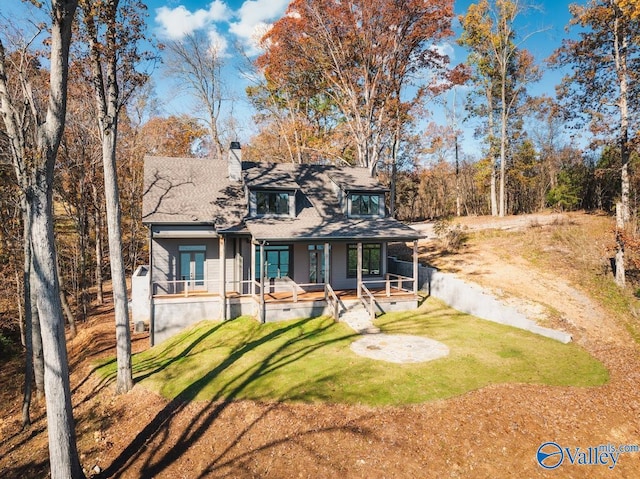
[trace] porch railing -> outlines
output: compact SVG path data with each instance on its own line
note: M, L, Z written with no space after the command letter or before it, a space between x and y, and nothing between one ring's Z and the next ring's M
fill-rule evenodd
M184 296L213 295L220 294L221 286L219 280L176 280L152 282L152 295L157 296ZM274 282L264 282L264 293L290 293L293 302L298 302L301 294L313 291L324 292L327 300L327 286L332 287L327 283L297 283L289 278L282 278ZM368 279L362 283L367 285L367 291L375 290L377 296L382 289L388 298L398 294L412 293L415 279L410 277L388 273L383 280ZM234 293L241 296L250 295L254 290L256 297L260 295L261 281L253 280L229 281L225 282L225 290L227 294Z
M340 304L337 296L335 292L329 283L325 283L325 299L335 321L338 321L339 317L339 310Z
M363 282L358 285L361 299L364 305L367 310L372 321L375 319L375 297Z
M181 295L185 297L206 294L219 294L219 282L206 280L175 280L173 281L165 281L153 282L152 287L152 295L156 296L161 295Z
M373 288L380 289L384 287L385 295L388 297L398 294L402 294L413 293L413 286L414 278L389 273L385 275L385 279L375 280L367 280L362 282ZM409 283L410 287L405 287L405 283Z

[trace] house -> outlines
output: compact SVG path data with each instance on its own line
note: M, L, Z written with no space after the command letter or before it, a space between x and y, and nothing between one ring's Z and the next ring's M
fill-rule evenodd
M227 159L147 157L144 164L143 221L149 228L150 264L138 269L134 284L141 285L132 295L134 304L147 303L132 314L135 322L149 316L152 345L163 340L189 325L203 319L227 319L249 314L263 322L330 314L336 317L352 302L365 304L369 314L417 307L417 243L420 233L387 215L384 198L389 192L363 168L243 162L239 143L232 143ZM387 269L387 243L414 241L414 278L390 274Z

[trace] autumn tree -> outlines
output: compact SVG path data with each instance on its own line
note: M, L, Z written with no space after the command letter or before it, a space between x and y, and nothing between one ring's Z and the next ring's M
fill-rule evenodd
M84 477L78 455L74 427L64 326L64 319L60 302L53 224L53 188L54 170L58 149L64 129L66 109L69 53L73 21L78 0L52 0L50 6L50 29L47 43L49 50L49 78L46 102L42 103L35 96L29 78L19 74L19 80L23 87L19 98L10 94L6 56L4 45L0 40L0 107L10 145L11 154L19 183L26 185L24 193L30 232L33 260L33 287L37 292L37 308L40 316L45 366L44 378L51 477L55 479ZM20 127L21 114L25 106L33 118L35 150L29 153L25 148L26 143ZM20 177L28 177L23 183Z
M564 78L559 92L578 127L586 123L595 139L594 146L598 146L614 137L619 146L622 164L621 169L621 196L623 220L629 220L629 161L630 149L638 129L638 116L640 112L637 102L630 101L638 95L638 78L640 74L640 46L639 39L640 19L628 15L629 10L620 8L618 0L592 0L586 5L571 5L570 10L573 17L569 26L579 31L576 39L566 39L551 59L553 66L570 67L570 72Z
M87 317L89 305L89 286L95 286L98 303L102 305L103 295L103 262L104 184L102 172L102 151L101 140L96 127L96 112L95 97L92 85L84 80L82 65L77 63L71 66L71 72L78 80L69 85L68 117L59 155L59 173L56 178L56 192L69 227L60 236L59 262L68 266L63 269L68 280L73 286L75 302L81 313L83 320Z
M570 9L572 16L569 27L578 29L577 37L566 39L551 59L553 65L569 68L569 72L564 78L559 93L573 114L576 127L586 123L594 137L594 146L598 146L614 138L619 148L621 161L620 176L621 189L620 228L624 228L630 217L630 181L629 166L630 152L638 131L640 109L633 99L638 97L640 68L640 20L629 4L615 0L591 0L585 5L571 4ZM617 270L624 272L621 253ZM619 283L624 283L624 273L618 277ZM619 254L624 246L619 242Z
M520 114L519 106L523 104L527 85L540 78L540 73L531 54L526 50L521 48L522 42L531 35L526 35L520 41L517 37L516 20L528 7L518 0L482 0L476 4L472 4L465 15L460 18L463 29L459 44L469 49L468 65L473 69L472 81L483 100L482 106L474 111L487 118L487 138L490 157L494 158L494 166L491 178L491 194L492 214L504 217L506 209L505 182L509 142L509 127L515 116ZM496 197L495 177L497 169L499 163L499 196Z
M88 44L88 61L91 66L90 78L94 86L96 101L97 119L102 145L103 173L104 177L110 262L115 308L117 367L116 393L128 392L133 386L131 362L131 348L127 293L122 248L121 212L116 168L117 154L118 121L121 110L134 89L146 81L146 76L135 69L146 59L145 53L139 50L139 44L144 38L144 14L146 7L137 0L104 0L98 1L80 0L83 25L83 37Z
M353 150L344 122L340 121L341 115L328 95L322 92L311 93L281 88L274 82L257 74L253 76L259 83L247 87L247 95L257 113L254 117L260 131L246 148L246 154L255 159L267 157L274 158L284 162L299 163L312 163L319 158L328 159L336 162L352 160Z
M433 47L451 34L450 26L453 14L453 2L449 0L409 0L402 2L387 0L376 2L360 0L339 1L335 0L295 0L290 5L286 13L263 38L265 53L258 58L257 64L264 72L265 77L282 98L317 99L317 106L330 106L327 112L333 114L334 121L342 123L348 128L354 153L355 163L375 173L383 149L392 143L398 124L397 119L413 104L434 91L450 84L448 58ZM412 90L407 88L419 72L425 73L431 81Z
M185 156L192 156L194 152L198 150L198 144L204 141L207 134L206 130L196 118L185 115L173 115L166 117L154 116L140 126L140 146L143 150L145 154L159 156L172 156L176 157Z

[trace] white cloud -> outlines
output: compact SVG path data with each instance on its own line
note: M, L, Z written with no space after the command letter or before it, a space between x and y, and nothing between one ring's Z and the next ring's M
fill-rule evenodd
M208 33L208 37L209 39L211 52L216 55L221 56L227 56L228 42L225 37L215 30L210 30Z
M290 0L245 0L241 7L236 13L237 21L230 23L229 30L232 33L249 49L249 54L256 54L258 51L258 43L260 39L268 30L271 26L271 22L279 18L283 15Z
M164 7L157 8L155 20L159 26L159 36L174 40L179 40L185 36L199 30L206 30L212 42L212 47L221 52L226 52L230 41L229 36L223 36L220 32L225 31L225 23L229 34L235 37L247 50L247 54L254 55L259 53L258 45L261 38L272 27L272 22L283 16L290 0L245 0L237 11L232 11L224 0L214 0L209 4L208 8L192 11L181 5L174 8Z
M452 44L448 42L445 42L438 45L434 45L431 47L433 51L435 51L439 54L448 56L451 62L455 59L455 50Z
M207 27L213 23L228 21L231 19L232 12L224 1L220 0L214 0L209 5L209 9L199 9L194 12L192 12L182 5L172 9L167 7L161 7L156 10L156 21L160 26L160 34L171 39L177 40L197 30Z

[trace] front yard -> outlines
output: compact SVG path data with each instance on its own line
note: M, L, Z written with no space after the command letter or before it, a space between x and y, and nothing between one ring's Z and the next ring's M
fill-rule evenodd
M575 344L566 345L520 330L480 320L450 309L436 300L428 299L417 311L387 314L376 320L383 333L392 334L413 334L438 340L450 348L449 356L433 361L415 364L397 364L363 358L351 351L350 344L359 337L345 325L323 318L261 324L248 317L226 322L205 322L155 347L134 356L134 373L137 383L166 397L184 400L238 400L318 402L372 405L393 405L412 404L455 396L490 384L505 383L524 383L582 387L602 385L609 379L604 366ZM114 375L116 360L110 360L101 369L103 374Z

